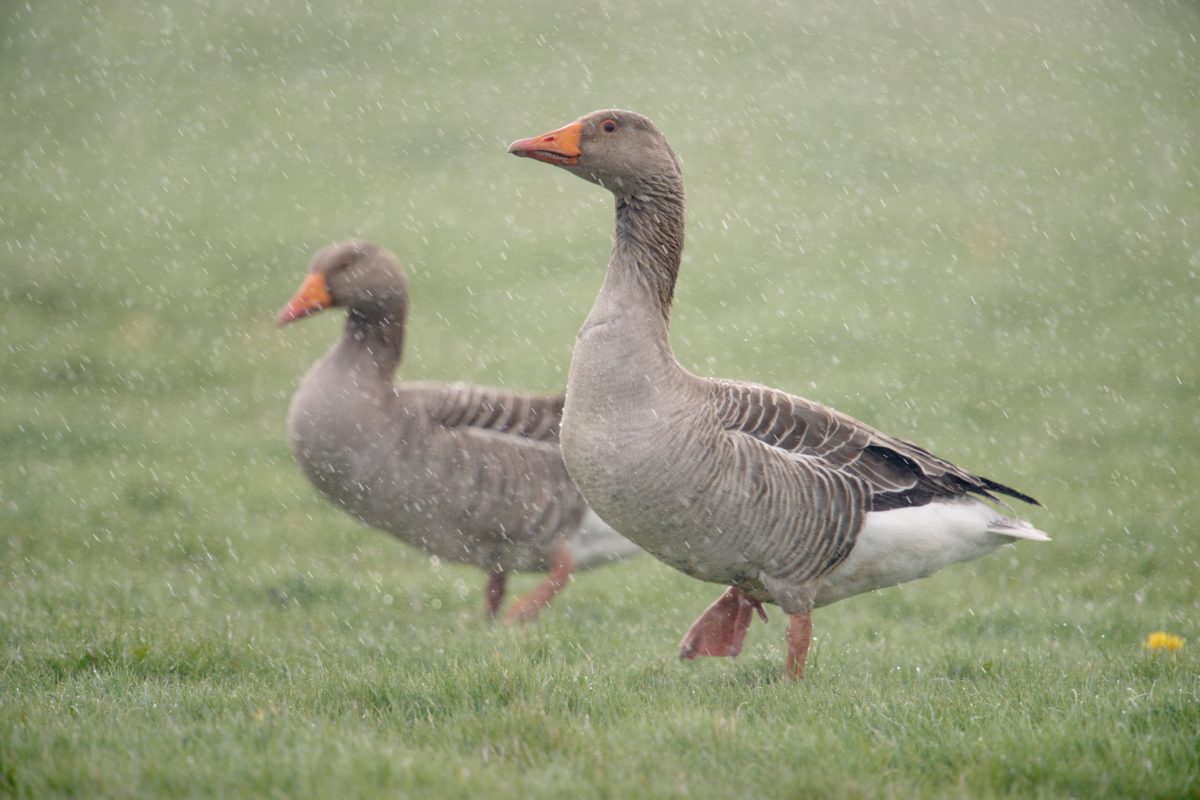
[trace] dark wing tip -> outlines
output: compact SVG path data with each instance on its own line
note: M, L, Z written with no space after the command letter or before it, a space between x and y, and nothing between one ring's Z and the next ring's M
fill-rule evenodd
M1034 498L1017 490L986 478L981 478L982 483L988 490L1014 498L1035 506L1043 506L1040 502Z

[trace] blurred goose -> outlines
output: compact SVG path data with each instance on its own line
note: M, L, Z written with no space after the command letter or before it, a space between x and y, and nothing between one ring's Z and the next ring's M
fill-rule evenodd
M486 572L485 611L489 618L495 617L504 595L507 574L517 571L549 571L548 579L512 606L508 621L531 621L563 587L573 571L641 552L602 522L588 506L568 476L557 443L563 396L536 396L464 384L392 382L401 357L407 306L406 283L398 260L390 252L372 243L352 241L329 246L317 253L301 288L276 317L281 326L331 307L346 307L347 321L341 340L307 372L291 402L287 420L291 449L305 475L321 493L347 513L443 559L476 565Z
M512 143L510 153L553 164L613 192L617 224L604 284L577 338L569 374L561 448L569 471L593 508L625 535L668 564L700 580L730 585L691 627L681 643L681 657L737 655L755 610L765 619L762 603L774 603L790 616L786 676L802 678L812 632L811 609L860 593L926 576L950 564L977 558L1018 539L1047 540L1047 535L989 505L1003 496L1037 504L1033 497L965 471L911 443L890 436L837 411L763 385L697 377L681 367L672 353L668 321L684 240L684 190L679 162L660 131L646 118L624 110L596 111L558 130Z

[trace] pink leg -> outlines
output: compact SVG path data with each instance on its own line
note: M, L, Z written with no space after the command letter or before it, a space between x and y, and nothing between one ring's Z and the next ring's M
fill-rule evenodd
M735 587L729 587L691 626L680 643L680 658L691 659L701 656L736 656L740 651L753 616L752 612L756 610L765 623L767 618L761 603Z
M506 590L506 574L501 568L492 568L487 574L487 580L485 590L485 614L488 621L494 620L497 614Z
M546 580L520 599L510 609L505 618L506 624L525 623L534 621L542 611L567 583L575 568L574 561L565 545L559 551L555 562Z
M785 678L796 680L802 679L812 635L812 623L811 612L800 614L793 614L790 620L787 635L788 649L787 664L785 672Z

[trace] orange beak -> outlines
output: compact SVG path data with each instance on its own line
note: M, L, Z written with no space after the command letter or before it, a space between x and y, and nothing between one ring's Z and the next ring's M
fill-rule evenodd
M581 154L580 145L582 126L577 120L562 128L542 135L516 141L510 145L508 152L521 157L526 157L556 165L576 165Z
M310 272L292 299L277 314L276 321L278 325L282 326L313 314L331 306L333 301L323 274Z

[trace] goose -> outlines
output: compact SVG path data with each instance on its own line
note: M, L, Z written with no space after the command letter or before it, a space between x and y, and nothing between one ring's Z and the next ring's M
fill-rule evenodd
M616 109L593 112L559 129L512 143L511 154L551 164L609 190L615 197L615 233L604 283L577 337L569 372L560 445L568 471L593 509L623 534L665 563L697 579L729 586L687 631L680 645L681 658L738 655L755 612L765 620L764 602L776 605L789 616L785 677L802 679L812 634L812 610L853 595L925 577L951 564L977 558L1017 540L1047 541L1049 536L1011 514L1002 497L1038 504L1032 497L998 482L968 472L926 450L817 403L763 385L694 376L677 363L670 343L669 318L684 240L684 189L679 161L659 129L643 115Z
M307 371L290 403L287 424L291 451L305 476L326 498L351 516L445 560L478 566L486 572L485 613L489 620L498 614L510 572L549 572L546 580L511 606L506 622L531 622L567 583L574 571L634 555L641 551L606 525L588 506L566 472L557 443L563 396L539 396L465 384L393 381L401 357L408 303L405 278L398 259L385 248L366 241L346 241L320 249L296 295L276 315L280 327L332 307L345 307L348 316L340 341Z

